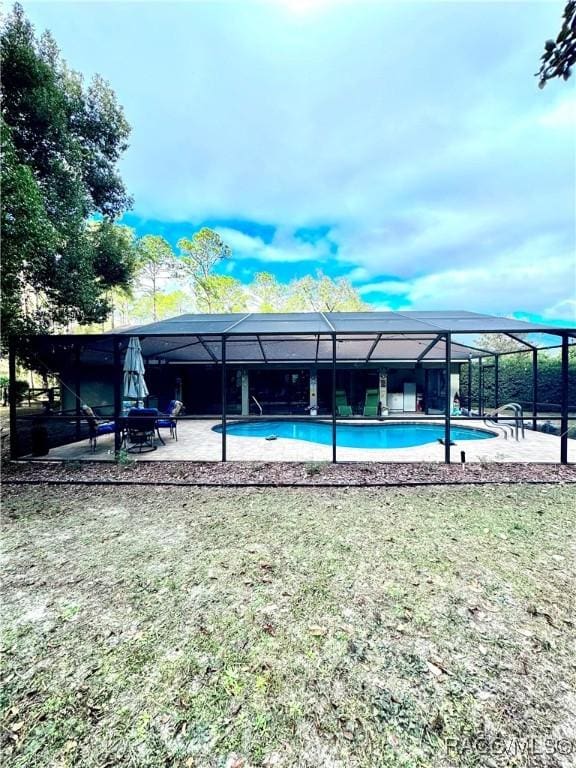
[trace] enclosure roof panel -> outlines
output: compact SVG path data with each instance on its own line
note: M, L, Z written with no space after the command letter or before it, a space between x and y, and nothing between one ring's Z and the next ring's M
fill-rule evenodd
M28 338L29 353L47 370L62 370L77 365L114 365L115 359L121 361L132 335L139 337L146 363L220 363L225 345L227 361L231 363L295 363L328 364L332 359L332 343L335 335L337 364L373 364L400 361L440 363L446 356L445 333L452 332L451 357L459 362L492 354L489 342L486 348L480 348L475 336L482 333L508 333L514 336L537 333L557 334L564 332L576 338L576 328L563 329L464 311L412 311L400 312L384 312L299 313L187 314L145 325L119 328L104 334L64 335L41 335ZM525 350L533 348L527 343Z
M123 328L115 333L135 335L201 335L288 334L352 333L408 333L429 332L475 333L494 332L527 333L557 332L561 329L511 318L493 316L467 311L375 311L371 312L338 312L203 314L187 314L145 325ZM567 327L563 330L574 330Z
M134 335L144 334L159 335L173 334L192 335L200 334L213 335L219 335L233 328L235 324L250 316L246 313L241 314L186 314L144 325L127 327L122 328L119 333Z

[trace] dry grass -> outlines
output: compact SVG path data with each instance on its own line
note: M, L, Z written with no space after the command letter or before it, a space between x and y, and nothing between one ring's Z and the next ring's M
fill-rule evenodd
M576 735L574 622L575 580L573 491L568 485L387 490L77 488L9 488L4 499L3 749L9 766L204 766L312 766L352 768L390 766L573 766L576 754L562 755ZM508 740L504 756L496 737Z

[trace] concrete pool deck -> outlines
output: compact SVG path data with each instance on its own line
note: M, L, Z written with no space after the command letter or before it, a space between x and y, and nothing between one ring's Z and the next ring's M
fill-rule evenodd
M493 462L558 463L560 459L560 438L556 436L526 429L525 438L518 441L500 434L491 439L457 441L452 450L452 461L460 462L460 451L465 451L467 462ZM164 447L157 440L158 449L152 452L130 455L141 462L171 461L221 461L221 435L211 429L221 421L215 420L180 420L178 426L178 441L170 438L168 430L163 430ZM332 446L288 438L269 440L260 437L248 437L227 434L227 457L228 461L281 462L328 462L332 460ZM337 447L337 460L345 462L444 462L444 446L436 441L424 445L390 449ZM95 453L91 452L88 439L51 449L42 460L89 461L111 461L114 457L113 435L99 437ZM576 440L568 440L568 458L570 463L576 462ZM464 426L488 430L482 421L472 419ZM443 424L430 421L429 424Z

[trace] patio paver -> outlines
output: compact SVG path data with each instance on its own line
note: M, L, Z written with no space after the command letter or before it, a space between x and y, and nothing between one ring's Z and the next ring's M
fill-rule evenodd
M558 436L526 430L526 437L517 442L511 438L505 439L501 434L489 440L469 440L458 443L453 448L453 462L459 462L461 449L466 452L466 462L534 462L557 463L560 456L560 440ZM286 438L279 438L269 441L261 437L246 437L227 434L227 459L231 461L279 462L292 461L332 461L332 446ZM178 442L164 435L166 445L151 453L132 456L140 461L221 461L221 435L211 429L221 421L215 420L180 420L178 428ZM341 461L419 462L444 462L444 446L435 442L426 445L391 449L367 449L338 447L337 458ZM61 460L111 460L114 454L113 437L106 436L99 438L95 454L91 452L87 440L51 449L46 459ZM576 462L576 441L569 440L569 462ZM472 420L466 426L486 429L484 422Z

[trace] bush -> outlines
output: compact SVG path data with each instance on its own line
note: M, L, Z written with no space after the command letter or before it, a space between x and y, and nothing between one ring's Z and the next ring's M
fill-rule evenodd
M29 388L28 382L20 380L16 380L12 385L15 397L16 403L21 404L25 398Z
M542 425L540 431L546 434L551 434L556 435L560 433L560 428L554 425L548 421Z
M499 364L499 405L511 402L517 402L530 409L532 404L533 390L531 352L500 356ZM541 410L557 411L561 402L561 363L560 354L542 351L538 355L538 401ZM493 367L487 367L484 371L484 407L490 408L495 406L495 376ZM570 406L576 405L576 351L571 347L569 361L568 401ZM464 364L461 368L460 394L463 398L462 402L466 405L468 389L468 366ZM477 407L479 383L478 365L474 363L472 373L473 405ZM486 366L491 366L493 361L487 356L484 361Z
M115 460L117 465L122 468L128 470L134 468L136 464L136 459L128 452L126 448L122 447L115 454Z

